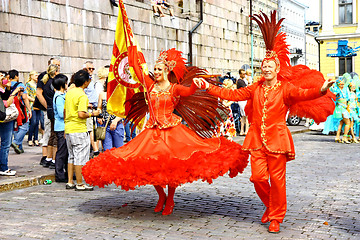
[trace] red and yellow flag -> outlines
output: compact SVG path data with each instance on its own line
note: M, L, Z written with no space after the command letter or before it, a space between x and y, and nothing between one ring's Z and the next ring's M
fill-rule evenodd
M107 90L107 109L109 113L125 119L129 106L125 106L125 101L131 98L136 93L143 90L143 88L129 63L129 59L128 50L135 47L140 54L138 55L142 56L141 50L136 41L131 28L124 5L122 0L119 0L119 12L115 34L115 39L113 49L113 53L109 72ZM145 62L142 58L142 66L147 69ZM130 62L135 60L131 59ZM140 60L136 59L135 62Z

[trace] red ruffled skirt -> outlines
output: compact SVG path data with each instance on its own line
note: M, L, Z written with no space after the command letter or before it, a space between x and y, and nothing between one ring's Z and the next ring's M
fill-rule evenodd
M241 174L248 163L248 153L241 150L241 145L234 142L230 141L223 137L217 138L204 139L200 137L194 132L185 126L181 124L174 127L165 129L150 128L143 131L135 138L122 147L108 150L87 162L82 171L84 177L87 183L101 187L113 183L125 190L133 189L137 186L148 185L157 185L164 186L169 185L175 187L181 184L195 181L200 179L207 182L212 183L212 180L229 172L230 177L234 177L240 172Z

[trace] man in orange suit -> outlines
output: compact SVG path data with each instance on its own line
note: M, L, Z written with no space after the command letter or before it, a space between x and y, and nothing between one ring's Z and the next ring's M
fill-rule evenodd
M292 137L285 121L289 106L300 101L306 101L318 98L326 94L328 89L334 82L334 80L314 79L310 81L319 81L318 87L303 89L294 85L284 77L286 73L291 72L291 67L288 63L289 59L287 55L289 51L277 52L272 49L287 49L284 39L267 48L267 53L262 63L262 80L244 88L232 90L218 87L209 84L206 80L199 78L194 79L194 83L200 88L207 89L208 93L223 99L234 101L241 101L248 100L248 114L251 125L243 144L243 150L249 151L251 155L251 167L252 175L249 181L253 182L256 192L266 207L266 209L261 219L263 223L271 222L269 228L269 232L276 233L280 231L280 225L285 217L286 209L286 184L285 182L286 162L295 158L295 152ZM276 44L285 46L279 48L273 47ZM305 67L304 72L312 70ZM268 29L274 29L274 26L269 26ZM275 31L274 40L278 31Z
M251 85L245 88L233 90L218 87L211 85L203 79L194 79L195 84L200 88L206 88L209 94L231 101L240 101L247 100L252 101L252 109L253 109L250 128L243 145L243 149L250 151L251 157L251 165L252 175L250 179L254 184L257 193L266 207L266 210L261 220L264 223L271 221L269 228L269 232L279 232L280 228L280 224L283 220L286 212L286 187L285 182L286 162L295 158L295 154L293 142L290 132L286 125L285 119L288 109L287 101L295 100L311 100L323 96L335 81L329 80L325 81L321 89L302 89L295 86L290 83L279 81L277 77L278 70L275 61L264 61L262 65L262 72L265 80Z

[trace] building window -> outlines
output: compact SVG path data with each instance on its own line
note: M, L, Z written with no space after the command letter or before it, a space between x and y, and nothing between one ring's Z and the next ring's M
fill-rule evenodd
M343 75L345 73L351 73L353 71L352 68L352 57L348 57L346 58L339 58L339 76Z
M339 0L339 23L342 24L351 24L353 21L353 0Z

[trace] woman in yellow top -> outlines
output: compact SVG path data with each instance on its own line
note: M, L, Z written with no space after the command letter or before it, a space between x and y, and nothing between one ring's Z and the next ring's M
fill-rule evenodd
M36 88L39 74L35 71L30 71L28 80L26 84L26 90L28 93L28 97L30 104L32 112L32 116L30 120L30 125L28 135L28 145L31 146L39 146L38 138L39 124L41 115L41 111L40 109L33 106L34 100L35 102L36 92Z

